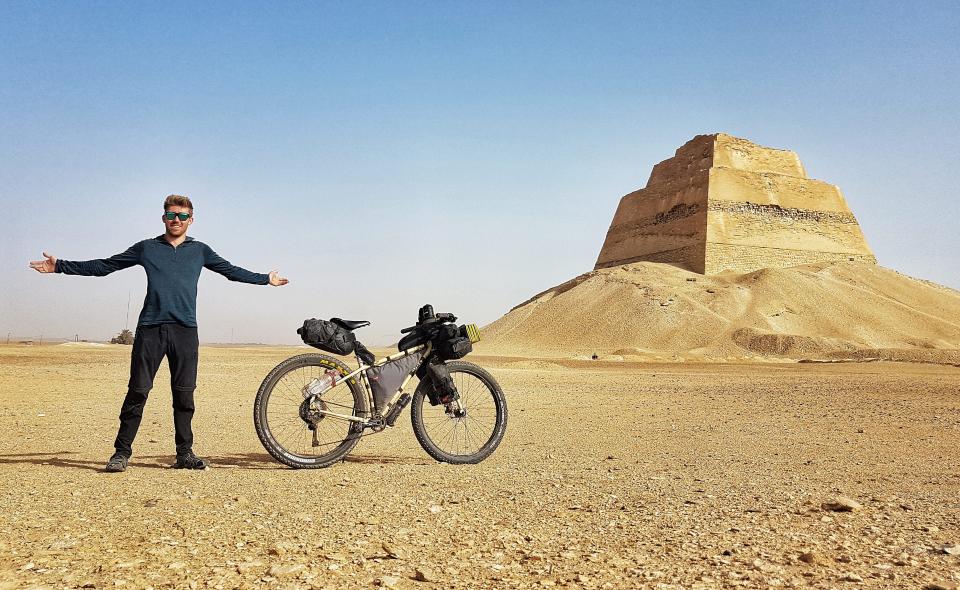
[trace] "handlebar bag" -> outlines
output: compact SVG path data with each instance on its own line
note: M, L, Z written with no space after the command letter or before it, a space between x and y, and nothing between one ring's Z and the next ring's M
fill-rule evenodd
M437 331L433 339L433 344L438 357L442 360L451 360L463 358L472 351L472 344L469 338L461 335L461 330L453 323L441 325Z
M469 338L461 336L455 336L455 337L438 340L435 345L437 349L438 356L444 360L451 360L463 358L472 351L472 344Z
M332 322L320 319L312 318L304 321L303 326L297 329L297 333L301 335L303 342L311 346L330 353L341 355L351 354L356 348L356 336L351 332Z
M423 359L423 352L418 352L367 370L366 375L372 391L376 408L379 412L398 390L406 377L415 371Z

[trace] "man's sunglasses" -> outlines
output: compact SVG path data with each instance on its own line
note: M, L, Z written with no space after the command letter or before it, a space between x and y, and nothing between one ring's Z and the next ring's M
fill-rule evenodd
M171 221L178 217L181 222L187 221L191 217L191 213L181 212L180 213L168 211L164 213L164 218L169 221Z

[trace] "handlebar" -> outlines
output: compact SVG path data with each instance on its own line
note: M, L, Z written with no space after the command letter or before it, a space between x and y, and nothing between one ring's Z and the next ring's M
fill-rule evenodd
M425 305L420 309L418 323L414 326L401 329L401 334L406 334L414 331L420 328L425 328L437 323L456 322L457 318L453 313L434 313L431 305Z

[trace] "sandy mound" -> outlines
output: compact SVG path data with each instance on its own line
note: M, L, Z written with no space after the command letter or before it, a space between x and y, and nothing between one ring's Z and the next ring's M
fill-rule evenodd
M527 369L548 370L553 370L564 369L565 367L556 363L542 360L531 359L509 362L504 365L507 368Z
M764 269L745 274L701 275L663 264L643 262L586 273L529 299L486 328L477 350L486 353L557 356L607 355L644 356L667 353L698 357L877 358L954 363L960 362L960 292L874 265L863 263L821 263L782 269Z

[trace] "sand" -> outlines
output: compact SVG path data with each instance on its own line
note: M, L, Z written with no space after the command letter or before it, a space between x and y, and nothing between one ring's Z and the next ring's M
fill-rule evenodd
M532 297L483 330L483 339L476 349L484 354L523 355L534 351L539 356L569 357L616 356L648 360L700 360L855 359L877 358L915 362L960 363L960 292L868 263L821 263L782 269L764 269L744 274L728 273L706 276L668 265L644 262L589 272Z
M0 588L364 588L655 588L812 587L921 588L960 582L960 368L943 365L894 363L659 363L526 357L468 356L491 371L503 385L511 410L505 441L491 458L477 466L456 467L434 463L417 445L405 415L396 429L363 439L348 462L320 471L294 471L275 463L260 446L251 419L253 397L263 375L280 360L303 349L202 348L196 418L197 450L215 465L205 472L172 471L173 439L166 366L148 405L129 471L107 475L101 469L110 452L127 372L129 347L0 346ZM844 513L824 507L843 496L861 505Z

